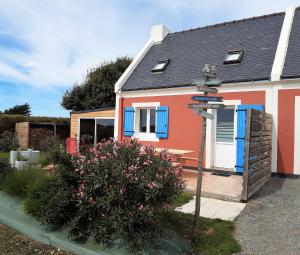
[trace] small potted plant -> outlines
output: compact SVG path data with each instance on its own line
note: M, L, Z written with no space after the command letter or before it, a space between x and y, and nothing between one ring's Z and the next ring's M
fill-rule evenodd
M30 158L28 157L24 157L23 154L22 156L20 152L18 152L17 157L15 163L15 168L19 170L26 168L28 168L30 163Z

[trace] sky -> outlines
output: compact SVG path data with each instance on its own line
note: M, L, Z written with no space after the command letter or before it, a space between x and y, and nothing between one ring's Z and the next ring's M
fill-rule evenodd
M0 0L0 112L17 104L29 103L32 108L32 115L45 116L69 116L69 112L63 109L60 105L61 98L66 90L72 87L75 82L81 82L84 78L87 70L98 65L104 61L114 60L118 57L125 56L134 57L149 39L151 26L164 23L172 32L228 21L267 14L280 11L285 11L288 6L292 4L300 6L300 0L176 0L41 0Z

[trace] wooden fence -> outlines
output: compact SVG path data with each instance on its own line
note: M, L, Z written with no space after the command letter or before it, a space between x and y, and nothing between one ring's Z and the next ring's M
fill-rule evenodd
M246 114L245 147L244 159L243 186L242 200L246 201L262 187L271 177L271 168L272 160L271 156L272 152L272 115L264 112L252 109L247 109Z

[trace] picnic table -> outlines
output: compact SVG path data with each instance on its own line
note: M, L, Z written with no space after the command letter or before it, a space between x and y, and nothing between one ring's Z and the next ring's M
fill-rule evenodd
M163 148L159 148L155 147L155 152L158 153L163 152L161 151L166 151L175 156L176 162L174 163L177 163L182 164L185 159L182 157L185 155L193 152L195 151L187 150L175 149Z

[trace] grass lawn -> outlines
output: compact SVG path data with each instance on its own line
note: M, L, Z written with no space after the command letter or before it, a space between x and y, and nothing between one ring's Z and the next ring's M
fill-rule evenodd
M46 153L45 152L41 152L40 155L40 163L41 163L43 167L47 165L48 163L46 156ZM8 152L0 152L0 159L4 159L8 161L9 161L10 153Z
M166 213L162 216L162 220L166 225L166 227L171 229L180 234L187 240L189 241L193 249L193 254L210 255L227 255L237 253L241 251L241 248L239 244L234 238L233 231L234 233L234 223L229 221L225 221L218 219L212 219L204 218L200 217L199 228L193 236L192 234L193 218L193 214L186 214L179 212L175 211L171 211Z
M0 159L4 159L8 161L9 161L9 159L10 153L8 152L0 152Z
M194 194L192 192L186 191L181 194L181 195L176 198L172 205L173 208L176 208L181 206L187 203L191 200L193 199Z

